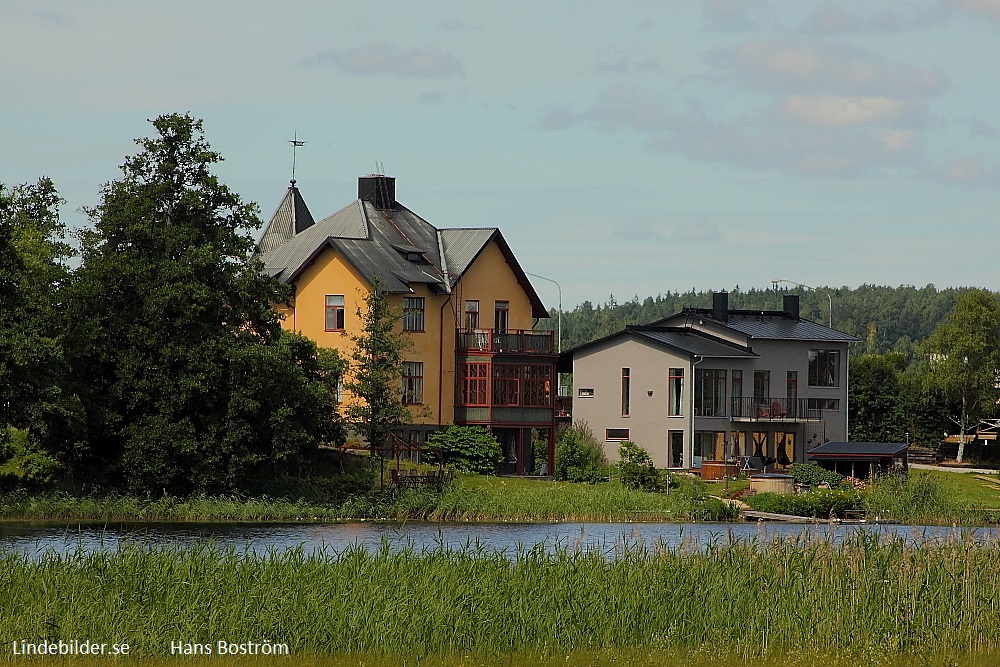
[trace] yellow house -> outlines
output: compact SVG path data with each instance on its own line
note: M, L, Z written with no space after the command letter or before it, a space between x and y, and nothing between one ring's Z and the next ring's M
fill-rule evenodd
M348 357L352 345L349 335L360 333L357 313L376 278L402 313L399 327L413 343L406 351L399 396L415 417L398 434L417 444L439 427L450 424L481 425L490 429L499 439L506 455L501 473L534 474L537 460L547 460L547 470L552 471L554 448L554 421L557 379L552 331L533 331L535 321L549 316L498 228L436 228L395 200L395 179L380 174L360 177L357 200L316 223L293 181L264 230L256 250L269 274L294 287L292 302L279 308L285 328L302 333L324 347L335 348ZM534 452L538 435L545 444L545 452Z

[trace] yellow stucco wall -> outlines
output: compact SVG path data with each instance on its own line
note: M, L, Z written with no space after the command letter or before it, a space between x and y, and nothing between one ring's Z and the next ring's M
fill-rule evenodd
M493 328L495 302L502 299L509 302L508 329L532 329L531 304L497 245L491 241L461 278L453 296L435 295L425 284L411 284L415 296L425 298L424 332L406 332L413 345L402 353L405 361L424 362L423 404L408 406L417 424L451 424L454 418L456 330L464 313L464 299L479 299L481 328ZM327 248L296 280L293 308L277 308L284 316L282 327L294 330L317 342L319 346L337 349L346 359L353 348L349 335L361 333L357 312L369 290L367 282L333 248ZM343 295L345 306L345 332L325 332L325 299L326 295ZM403 295L392 295L393 304L401 310ZM345 402L353 400L345 391Z
M519 329L528 330L532 329L531 304L525 292L518 283L515 275L496 243L491 241L483 250L459 281L455 289L455 299L457 314L456 327L461 327L465 300L480 300L480 329L490 329L494 327L494 311L495 301L509 301L508 329L514 330Z

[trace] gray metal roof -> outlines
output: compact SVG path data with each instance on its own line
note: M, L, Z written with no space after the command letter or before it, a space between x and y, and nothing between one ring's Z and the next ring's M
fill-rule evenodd
M265 265L265 272L287 283L292 281L327 248L332 248L369 281L377 279L391 292L408 293L412 283L428 284L436 293L450 293L454 280L446 280L444 272L458 280L488 243L495 242L532 304L532 316L540 319L550 316L497 228L438 229L396 201L390 209L381 209L361 198L314 224L308 214L309 225L295 223L309 213L293 184L278 210L265 230L256 252Z
M297 188L293 180L266 226L257 245L257 253L261 255L272 250L289 239L315 224L313 217Z
M651 341L674 348L693 356L713 358L754 358L759 356L747 349L707 335L691 329L669 328L649 330L639 328L629 328L627 330Z
M494 228L454 228L439 230L449 273L456 276L462 275L474 259L498 230Z
M730 313L728 322L723 324L753 338L787 340L808 340L834 342L855 342L859 340L853 336L807 320L795 319L779 314L742 314Z
M826 442L807 452L808 457L821 459L826 458L882 458L902 455L908 448L908 444L902 443L841 442Z

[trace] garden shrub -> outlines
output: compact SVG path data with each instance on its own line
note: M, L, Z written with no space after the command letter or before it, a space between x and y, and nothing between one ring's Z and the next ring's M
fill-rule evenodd
M650 456L646 450L630 441L621 444L619 448L619 455L620 461L618 465L620 472L622 485L628 488L650 491L654 491L660 489L659 474L653 464Z
M787 495L766 492L751 495L742 499L754 510L775 513L823 519L834 517L843 518L845 510L858 509L861 505L861 498L858 493L848 490L826 490L820 489L805 494Z
M428 444L441 449L444 458L444 462L458 470L482 474L492 473L503 459L502 449L496 438L486 428L475 426L465 426L451 425L432 434L427 440Z
M941 519L955 515L958 511L955 500L936 478L928 474L915 473L910 475L893 474L873 478L863 496L865 510L871 514L884 514L900 520Z
M594 483L605 480L607 461L602 448L586 422L577 422L572 426L560 432L556 443L555 452L554 475L556 480L565 481Z
M843 480L843 476L835 472L827 470L816 464L811 464L795 463L788 470L788 474L795 478L796 482L803 484L808 484L814 486L824 482L828 483L832 487L837 487Z

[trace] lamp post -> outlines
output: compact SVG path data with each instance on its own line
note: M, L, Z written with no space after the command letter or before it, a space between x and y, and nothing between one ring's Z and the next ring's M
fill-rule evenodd
M833 321L832 316L832 296L828 291L791 280L781 279L774 279L771 281L777 289L777 283L787 283L822 293L827 296L829 303L829 326L832 330L832 325Z
M558 282L550 278L527 272L525 272L526 275L548 281L556 285L558 292L557 340L557 352L561 354L561 318L562 310L561 287Z

